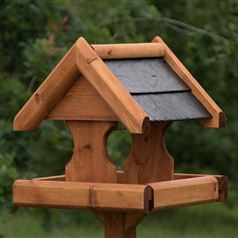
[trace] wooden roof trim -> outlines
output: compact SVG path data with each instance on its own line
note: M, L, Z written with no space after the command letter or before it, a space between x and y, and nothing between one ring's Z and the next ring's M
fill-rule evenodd
M116 115L127 128L131 133L143 133L149 131L149 116L144 111L141 107L133 98L125 87L119 81L96 53L91 46L87 43L85 39L80 37L76 44L77 49L76 62L80 71L89 81L102 97Z
M111 59L130 58L136 58L157 57L163 57L164 55L164 49L163 44L153 43L128 43L126 44L96 44L92 45L97 54L97 55L103 59Z
M205 127L216 128L224 127L226 122L226 118L225 114L213 100L196 80L180 61L165 43L159 36L156 36L153 40L152 42L163 44L164 48L164 58L165 60L170 66L180 77L185 83L187 85L191 88L193 94L208 111L212 116L210 119L202 119L201 122Z
M75 43L71 48L65 55L62 59L56 66L46 79L34 93L14 118L13 129L17 131L28 131L36 129L41 122L46 117L48 113L61 98L69 89L72 85L77 79L79 75L79 71L76 62L75 58L76 52L76 48Z

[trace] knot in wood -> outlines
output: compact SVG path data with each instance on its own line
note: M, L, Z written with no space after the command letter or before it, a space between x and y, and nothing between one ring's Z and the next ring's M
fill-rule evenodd
M86 58L86 62L89 64L93 62L94 60L98 59L98 56L96 54L90 57Z
M35 101L38 103L40 103L42 100L43 99L41 95L37 93L35 95Z
M82 147L82 149L91 149L91 146L88 142L86 145L85 143Z

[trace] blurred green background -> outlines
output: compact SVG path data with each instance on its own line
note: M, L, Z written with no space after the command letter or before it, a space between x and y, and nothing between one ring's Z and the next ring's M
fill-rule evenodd
M69 132L62 122L44 122L36 132L30 133L12 132L12 120L26 100L45 78L74 41L80 36L84 36L90 43L137 42L151 41L155 35L160 35L167 43L195 77L226 113L228 118L227 128L218 130L204 128L197 122L175 122L168 131L167 140L168 149L175 159L176 171L199 173L222 174L227 175L230 181L230 195L226 204L210 204L184 208L165 210L153 214L146 218L138 228L138 237L184 237L232 238L238 237L238 206L237 202L238 164L238 80L238 0L175 0L70 0L66 1L44 0L0 0L0 163L0 237L23 238L29 237L42 238L65 237L69 238L80 237L103 237L102 227L90 212L49 209L14 208L11 202L11 189L13 179L62 174L72 152L72 142ZM123 161L130 147L130 139L128 133L122 131L110 135L108 149L110 156L120 169L123 165Z

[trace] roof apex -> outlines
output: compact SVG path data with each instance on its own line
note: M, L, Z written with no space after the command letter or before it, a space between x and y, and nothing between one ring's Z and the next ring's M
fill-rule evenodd
M142 133L149 130L149 118L148 116L141 107L133 98L126 89L113 74L110 70L104 63L94 50L83 37L80 37L56 66L46 79L33 94L14 119L13 126L14 130L21 131L28 131L36 129L39 125L46 117L49 112L59 101L78 78L80 74L83 74L87 80L89 80L92 85L102 97L116 115L128 129L132 133Z

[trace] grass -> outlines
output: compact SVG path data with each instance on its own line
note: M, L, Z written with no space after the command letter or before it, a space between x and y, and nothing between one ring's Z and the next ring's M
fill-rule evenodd
M212 204L201 205L190 207L173 209L169 210L165 210L151 214L138 226L137 233L139 238L154 238L156 237L171 238L238 238L238 206L230 208L226 205L217 203ZM52 209L51 212L53 216L59 222L50 229L44 229L42 225L42 217L38 214L37 216L33 209L22 209L13 215L10 216L1 226L3 237L8 238L80 238L97 238L104 237L103 233L103 229L101 225L90 212L83 211L74 212L76 211L56 210ZM81 215L74 219L75 213L80 213ZM67 217L71 217L71 219L66 219Z

